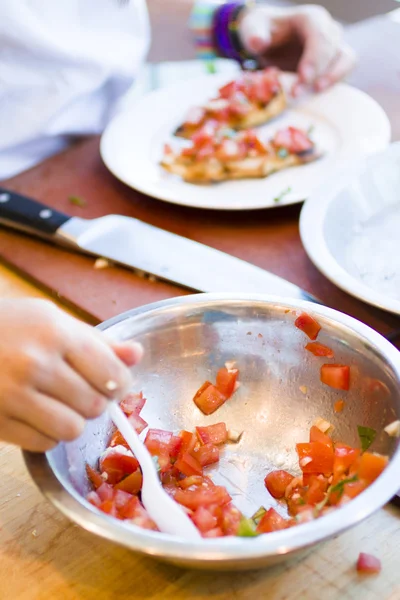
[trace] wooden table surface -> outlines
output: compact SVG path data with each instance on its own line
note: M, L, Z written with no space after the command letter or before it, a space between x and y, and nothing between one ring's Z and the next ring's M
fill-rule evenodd
M20 451L12 447L0 443L0 600L55 600L148 598L161 600L187 598L199 600L210 598L214 600L220 599L327 600L333 599L400 600L400 570L398 566L400 531L400 510L392 506L387 506L355 528L317 548L305 558L295 559L276 567L256 572L211 574L185 570L136 555L85 532L71 523L42 498L27 474ZM46 297L43 293L4 266L0 266L0 297L13 298L33 296ZM370 552L382 558L383 570L379 576L359 576L355 570L355 562L360 551Z

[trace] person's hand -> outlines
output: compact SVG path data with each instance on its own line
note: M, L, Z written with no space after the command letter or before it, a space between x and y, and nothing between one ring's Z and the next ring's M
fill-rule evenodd
M27 450L42 452L51 449L60 441L69 441L78 437L83 431L85 420L97 417L104 411L110 398L122 398L129 390L132 383L129 367L140 361L142 350L139 344L132 343L110 344L102 333L68 315L49 302L38 300L14 300L0 302L0 440L15 444Z
M308 5L287 9L259 5L244 11L239 27L239 32L243 46L247 52L258 57L262 65L273 64L287 70L297 70L298 80L293 90L296 95L303 87L311 88L316 91L323 91L346 76L355 65L355 55L352 49L344 42L342 28L322 6Z

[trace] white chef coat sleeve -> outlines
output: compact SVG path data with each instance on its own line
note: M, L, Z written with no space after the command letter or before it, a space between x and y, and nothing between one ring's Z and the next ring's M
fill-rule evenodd
M30 167L63 148L71 136L94 134L102 131L112 114L116 103L132 84L149 48L150 28L145 0L29 0L0 0L0 179L4 179Z

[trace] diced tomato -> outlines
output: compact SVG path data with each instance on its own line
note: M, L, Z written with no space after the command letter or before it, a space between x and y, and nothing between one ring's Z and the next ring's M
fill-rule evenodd
M185 124L193 126L199 125L201 123L205 116L205 112L203 108L199 107L192 107L186 115L185 122Z
M347 473L352 465L356 462L360 455L360 450L351 447L343 444L335 444L334 456L333 484L339 482L343 475Z
M100 510L105 513L115 517L118 518L118 514L113 500L104 500L99 507Z
M223 86L219 89L219 96L223 98L229 99L237 89L237 85L235 81L233 81Z
M184 430L180 432L180 437L182 441L181 445L180 454L187 453L191 454L195 448L198 444L197 436L193 433Z
M145 529L153 530L157 530L155 523L151 520L147 512L139 500L137 496L132 496L129 500L124 506L119 509L119 514L122 519L128 519L134 524Z
M228 139L223 139L216 149L215 154L216 158L222 161L239 160L246 155L242 153L240 145L235 140L227 138Z
M200 488L196 490L184 490L178 489L175 495L175 500L182 505L194 510L200 506L206 507L215 504L221 506L230 502L231 501L231 497L223 486L215 486L208 488Z
M188 453L183 453L185 454L180 455L175 463L174 467L184 475L186 476L197 475L202 475L202 466L198 460Z
M120 507L119 512L123 519L132 519L137 513L140 508L140 502L137 496L131 495L128 501L124 505Z
M103 456L100 459L99 464L101 472L105 472L107 475L107 482L111 484L116 484L126 475L130 474L137 470L139 466L137 459L131 453L121 446L107 449Z
M345 390L345 391L349 390L350 378L350 370L349 366L336 364L325 364L321 366L320 374L320 378L323 383L333 388L338 389Z
M217 410L227 400L226 396L219 391L216 386L213 385L209 382L205 382L197 392L194 397L193 400L196 405L203 413L207 415L211 414Z
M169 454L169 445L173 435L172 432L162 430L158 429L149 429L146 435L144 442L145 445L152 456L158 456L162 454Z
M311 442L309 443L301 443L296 445L296 449L299 457L299 464L303 473L321 473L327 475L333 473L334 457L333 449L322 443L318 442Z
M113 488L117 490L122 490L131 494L137 494L141 490L142 486L142 474L140 470L138 470L124 478L118 483Z
M115 491L114 496L114 503L117 510L119 511L125 507L132 497L132 494L128 493L125 491L119 489Z
M300 491L303 492L303 489L295 493L290 497L286 499L288 510L288 515L295 516L300 513L305 505L305 501Z
M282 470L276 470L271 472L266 476L264 480L265 486L270 494L276 499L280 499L284 497L287 486L292 482L294 478L291 474L286 471Z
M334 403L334 412L336 413L340 413L343 411L345 404L344 400L340 399Z
M222 506L221 526L225 535L236 535L242 518L242 513L231 503Z
M86 500L93 505L99 508L102 502L99 496L95 491L91 491L86 497Z
M312 426L310 430L310 442L318 442L323 444L327 446L328 448L333 449L333 443L331 438L326 434L321 431L318 427L314 426Z
M193 452L193 457L194 455L202 467L204 467L219 461L219 448L212 444L206 444L202 446L197 450Z
M235 390L236 385L239 373L239 370L234 368L230 369L223 367L217 372L216 382L216 386L219 391L227 398L231 397Z
M210 119L196 132L195 132L191 138L195 148L198 149L205 145L212 144L214 140L215 132L219 125L218 121Z
M172 436L168 445L168 452L171 459L172 459L176 458L181 450L183 442L182 438L179 436L172 435Z
M130 423L138 434L140 434L148 425L148 423L139 415L135 413L132 413L128 418L128 419Z
M201 427L196 427L196 430L198 438L202 444L208 444L210 443L216 445L222 444L226 442L228 438L228 434L225 422L215 423L217 424Z
M288 528L288 523L274 508L270 508L263 516L257 526L257 533L267 533L282 530Z
M211 512L206 508L199 506L194 512L191 516L194 523L202 533L208 531L217 527L218 523L217 518L211 514Z
M99 472L91 467L89 464L86 464L86 472L88 477L94 488L94 489L98 489L104 482L104 480Z
M114 496L114 491L112 485L109 484L104 482L97 490L97 493L101 501L104 502L108 500L112 500Z
M312 316L307 313L303 312L295 321L295 326L302 331L312 340L316 339L321 328L319 324Z
M210 478L205 476L193 475L182 479L178 482L178 486L182 489L187 489L191 487L209 487L214 485Z
M251 110L252 106L245 94L241 90L237 90L229 99L229 111L231 115L236 116L242 117L248 114Z
M279 131L274 135L273 144L278 148L285 148L288 152L296 154L310 151L314 145L306 133L306 132L293 127L289 127Z
M252 130L246 130L241 133L249 149L256 151L256 155L265 155L269 153L268 147L264 144L256 133Z
M195 157L197 153L197 149L193 146L189 146L181 149L181 156L187 158L193 158Z
M113 447L121 445L129 450L130 450L130 448L125 439L122 435L119 430L116 430L112 435L112 436L109 443L109 447Z
M210 530L206 532L204 532L203 537L208 538L212 538L221 537L224 535L222 530L221 527L217 527L215 528Z
M356 497L366 489L367 485L365 481L359 480L360 481L356 481L349 483L348 483L343 486L343 497L351 498L351 499Z
M360 553L357 562L357 571L363 573L375 574L380 572L382 568L381 561L376 557L370 554L364 553Z
M196 155L196 159L200 160L204 160L213 157L215 154L214 144L210 143L209 144L205 144L197 151Z
M358 469L358 473L359 479L363 480L370 484L378 478L388 464L388 457L382 455L366 452L364 452L360 458Z
M315 506L318 503L324 500L326 494L328 482L324 479L320 479L314 476L311 482L304 494L303 497L307 505Z
M138 393L130 393L121 401L120 406L124 413L128 416L132 414L132 413L139 414L145 404L146 400L143 396L142 392Z
M332 349L318 342L309 342L305 347L306 351L307 350L316 356L320 357L324 357L333 358L334 356Z
M166 143L164 145L164 153L165 155L169 155L173 154L173 150L170 144Z

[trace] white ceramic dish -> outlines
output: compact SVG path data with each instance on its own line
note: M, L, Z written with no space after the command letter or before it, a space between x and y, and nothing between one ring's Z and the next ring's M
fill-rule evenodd
M231 79L232 75L207 75L168 86L148 94L128 105L108 126L101 139L101 155L106 165L114 175L129 186L155 198L177 204L200 208L230 210L258 209L296 203L302 201L339 166L360 157L385 148L390 140L390 125L386 115L379 105L366 94L347 85L341 84L326 92L291 104L285 113L260 129L261 134L269 137L278 129L291 125L306 129L313 127L313 137L325 156L315 163L287 170L264 179L227 182L206 186L189 184L163 170L159 164L165 142L178 145L187 143L174 137L172 133L191 106L202 103L214 96L219 87ZM287 73L283 78L284 87L289 88L294 78Z
M363 161L336 178L330 180L309 197L302 210L300 221L300 231L303 244L310 258L320 271L335 284L350 294L366 302L400 315L400 142L388 147L384 152Z

